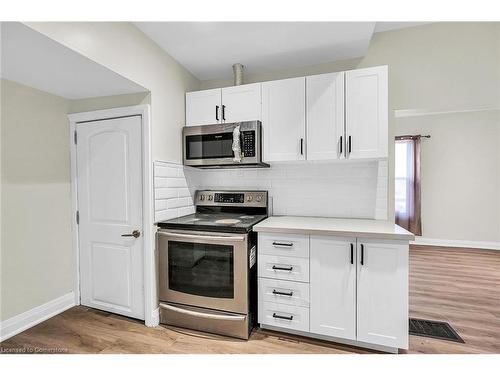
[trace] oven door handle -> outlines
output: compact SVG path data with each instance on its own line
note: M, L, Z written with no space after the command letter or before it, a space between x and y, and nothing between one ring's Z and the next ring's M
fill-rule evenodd
M203 235L185 234L169 232L163 232L159 231L158 234L164 236L176 237L188 239L193 239L213 241L244 241L245 237L243 236L217 236Z
M184 314L202 318L221 320L236 321L241 321L246 319L246 315L221 315L215 314L205 313L184 309L169 305L160 303L160 307L165 309Z

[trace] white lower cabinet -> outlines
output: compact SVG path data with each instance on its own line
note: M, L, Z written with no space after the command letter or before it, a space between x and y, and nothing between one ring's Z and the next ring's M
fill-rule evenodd
M291 253L302 257L287 256L283 257L258 253L258 319L259 323L271 327L292 329L313 337L349 340L354 345L408 349L408 241L384 240L327 236L307 236L308 241L309 257L304 259L304 252ZM292 242L297 240L296 235L280 235L279 240ZM268 235L259 233L259 248L263 244L269 244Z
M355 340L356 338L356 238L339 238L311 236L310 241L311 245L310 262L310 331L313 333Z
M408 348L408 244L396 242L392 243L373 240L358 239L357 303L357 340L391 347Z

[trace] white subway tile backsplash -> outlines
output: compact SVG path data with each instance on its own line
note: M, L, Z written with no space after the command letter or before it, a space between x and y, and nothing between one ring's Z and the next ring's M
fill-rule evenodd
M186 180L190 188L194 186L201 189L255 189L268 190L270 198L273 202L272 207L272 214L281 215L342 217L363 218L387 218L387 161L366 161L366 162L324 163L286 163L274 165L270 168L260 169L210 170L184 169Z
M193 213L194 209L192 197L194 191L189 188L184 173L184 169L182 165L174 163L155 161L154 166L155 215L155 222L171 219Z

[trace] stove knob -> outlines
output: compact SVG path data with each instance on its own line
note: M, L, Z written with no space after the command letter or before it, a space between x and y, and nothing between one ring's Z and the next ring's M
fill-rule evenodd
M256 198L257 202L261 202L262 198L261 194L260 196L259 194Z
M208 198L209 201L212 201L213 200L213 196L211 195L209 195Z
M253 198L250 194L248 197L247 195L247 201L250 202L254 199Z
M204 195L200 195L199 198L202 202L205 198L205 196Z

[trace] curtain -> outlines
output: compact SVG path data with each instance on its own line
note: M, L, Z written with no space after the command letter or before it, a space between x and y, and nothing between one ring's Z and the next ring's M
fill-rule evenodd
M421 184L420 163L421 141L420 136L396 136L395 169L395 192L396 224L419 236L422 236L421 221Z

